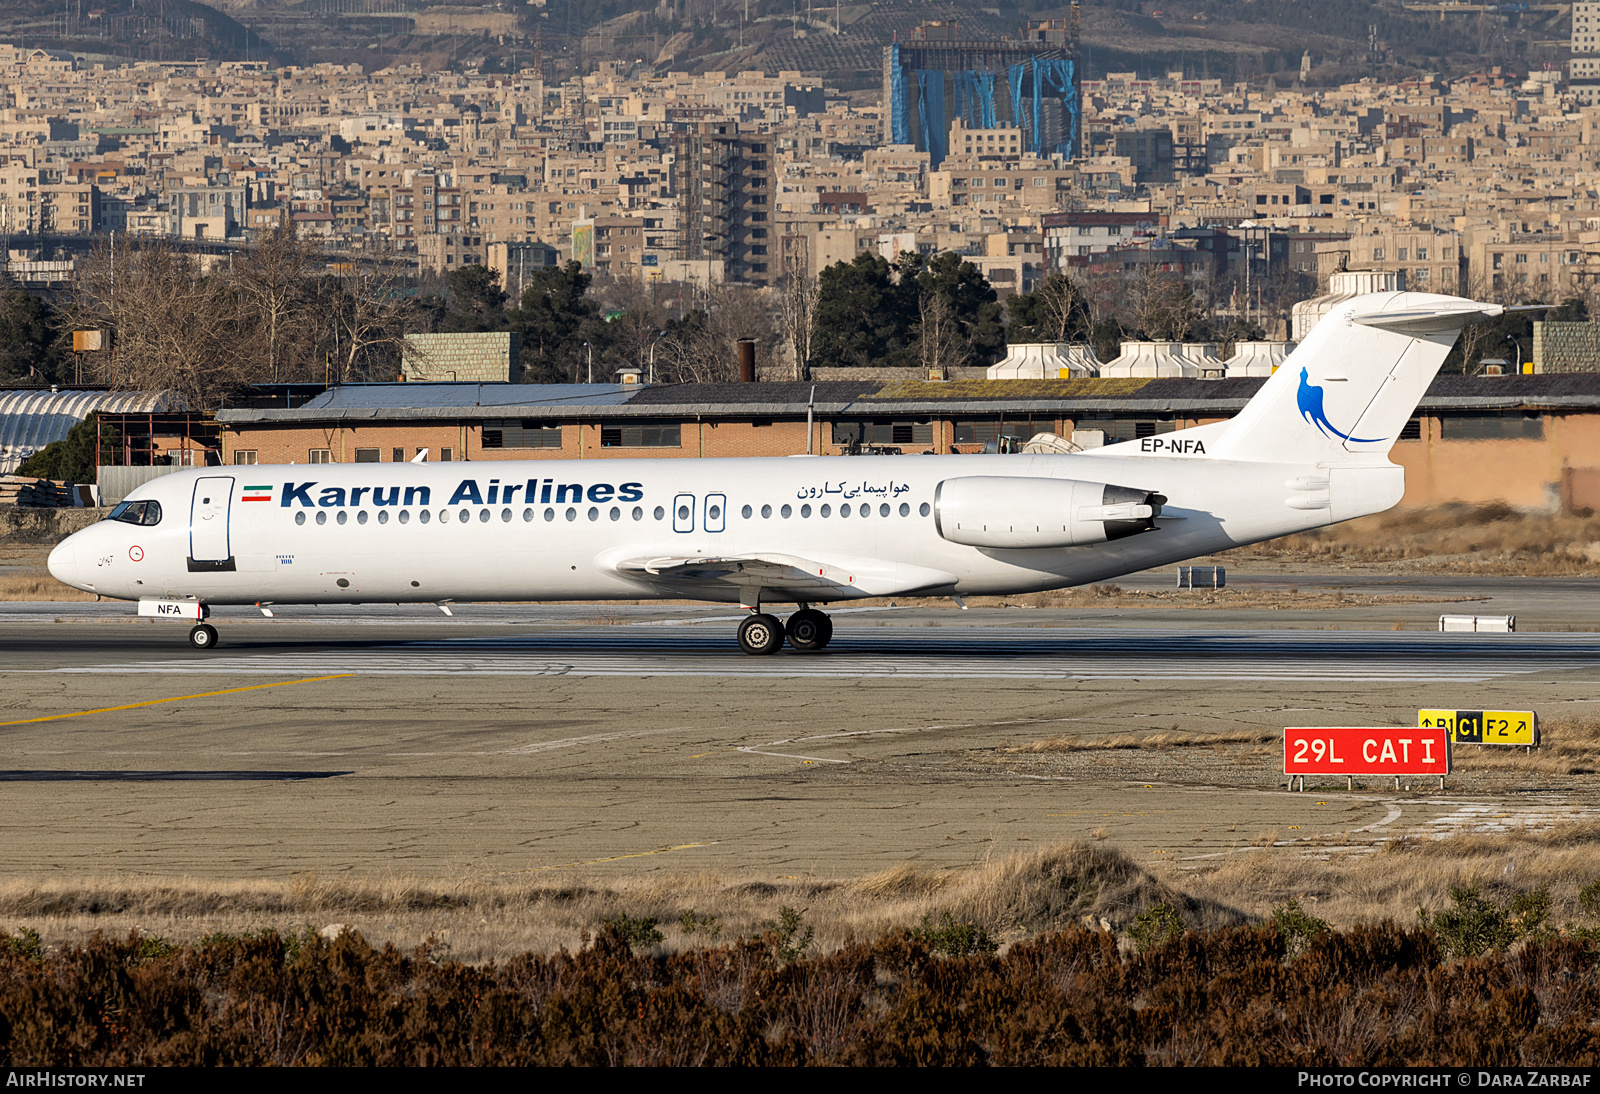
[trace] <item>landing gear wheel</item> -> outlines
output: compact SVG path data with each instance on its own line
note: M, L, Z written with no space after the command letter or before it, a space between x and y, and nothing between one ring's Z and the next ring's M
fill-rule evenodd
M831 639L833 630L831 621L825 613L814 609L802 609L789 617L786 626L788 642L796 651L815 652L825 648Z
M189 642L192 647L199 650L206 650L214 648L218 642L218 634L215 628L208 624L203 623L194 627L189 634Z
M784 640L784 628L776 617L761 612L750 616L741 623L738 630L738 638L740 646L747 654L758 655L767 655L775 653L782 647Z

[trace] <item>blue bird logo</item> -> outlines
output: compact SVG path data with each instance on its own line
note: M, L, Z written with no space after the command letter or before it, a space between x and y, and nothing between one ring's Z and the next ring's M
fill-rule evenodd
M1358 443L1373 443L1384 438L1362 438L1354 437L1337 429L1327 418L1324 408L1324 391L1321 386L1309 384L1308 369L1302 367L1297 394L1297 404L1303 419L1317 427L1324 435Z

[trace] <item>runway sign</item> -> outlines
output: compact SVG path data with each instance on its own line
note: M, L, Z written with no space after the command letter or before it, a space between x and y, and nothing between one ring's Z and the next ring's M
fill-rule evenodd
M1482 711L1423 709L1418 711L1418 726L1424 728L1442 728L1448 731L1453 742L1491 745L1504 745L1524 747L1539 746L1540 740L1537 713L1529 711Z
M1451 770L1451 751L1448 731L1437 728L1346 728L1286 728L1284 740L1284 773L1290 775L1389 776L1424 775L1445 775Z

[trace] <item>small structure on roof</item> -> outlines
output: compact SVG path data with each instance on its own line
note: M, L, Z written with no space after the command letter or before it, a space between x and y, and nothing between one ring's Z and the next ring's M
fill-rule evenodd
M1296 346L1296 342L1264 341L1243 341L1234 343L1234 352L1225 363L1226 376L1230 378L1243 376L1256 377L1269 377L1284 361Z
M1007 357L987 369L987 379L1066 379L1098 376L1101 364L1090 345L1082 344L1057 343L1015 343L1008 345Z
M516 332L410 334L406 336L403 357L403 378L408 381L469 383L517 383L520 379L520 339Z
M1102 377L1122 378L1143 377L1200 377L1201 369L1183 354L1184 343L1174 341L1124 341L1121 345L1121 354L1115 359L1101 367L1100 373Z

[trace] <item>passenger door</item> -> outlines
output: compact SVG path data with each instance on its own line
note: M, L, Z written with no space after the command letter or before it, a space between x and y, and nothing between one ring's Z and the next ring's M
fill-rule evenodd
M231 477L217 476L196 479L191 503L189 568L190 572L203 571L233 571L235 566L231 548L229 526L232 494L235 480Z

